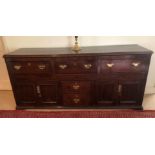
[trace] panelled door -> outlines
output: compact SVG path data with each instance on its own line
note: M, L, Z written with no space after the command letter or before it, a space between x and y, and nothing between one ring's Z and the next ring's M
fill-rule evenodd
M115 105L116 101L117 93L117 85L118 85L117 81L111 80L106 80L104 81L98 81L97 86L97 105L104 106L111 106Z
M120 80L116 81L110 80L106 80L108 81L99 81L97 84L97 105L104 106L133 106L140 105L142 101L141 102L143 92L142 92L144 88L141 87L143 87L142 80Z
M119 91L119 104L122 105L137 105L141 104L142 101L141 100L142 96L140 95L144 93L142 92L143 88L142 87L143 85L141 80L121 80L123 81L119 81L118 89Z
M58 96L57 91L57 84L55 83L45 82L47 83L19 83L14 86L15 98L16 96L17 104L19 104L21 106L29 106L46 105L57 105L58 101L57 100Z
M58 91L57 84L53 82L42 82L44 83L39 83L36 85L37 95L39 99L39 104L48 105L57 105L58 103L58 99L57 101L58 97Z
M37 103L37 96L35 84L31 83L17 83L19 84L15 84L14 89L15 96L17 101L17 104L20 104L22 106L26 106L24 105L31 106L36 105Z

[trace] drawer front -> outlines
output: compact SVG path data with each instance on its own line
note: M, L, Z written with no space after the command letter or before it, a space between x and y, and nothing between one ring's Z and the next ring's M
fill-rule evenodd
M104 58L99 60L100 66L100 71L104 73L105 72L118 72L118 73L122 72L139 73L143 73L147 72L149 64L148 64L146 59L139 57L128 57L130 58L122 57L117 56L119 57L114 56L116 57L108 57L108 59Z
M10 64L10 68L12 73L17 74L50 74L52 70L51 71L51 67L50 62L46 61L11 61Z
M91 82L83 81L66 81L62 82L63 93L64 92L76 92L74 93L79 92L90 92L91 86Z
M84 74L95 73L96 71L96 59L92 57L76 57L78 58L73 57L71 58L56 58L55 63L55 69L57 74L78 74L82 73Z
M90 105L90 96L86 94L80 94L76 93L78 94L64 94L63 99L63 104L66 106L76 106L74 107L79 106L86 106Z

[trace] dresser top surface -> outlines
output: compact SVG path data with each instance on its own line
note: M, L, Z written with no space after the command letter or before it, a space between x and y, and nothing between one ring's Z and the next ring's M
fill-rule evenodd
M152 54L152 51L136 44L130 44L128 45L118 45L100 46L95 46L81 47L81 49L77 55L74 51L73 52L71 47L63 48L21 48L16 50L16 51L5 54L4 57L24 56L51 56L55 57L60 56L74 56L91 55L100 55L123 54Z

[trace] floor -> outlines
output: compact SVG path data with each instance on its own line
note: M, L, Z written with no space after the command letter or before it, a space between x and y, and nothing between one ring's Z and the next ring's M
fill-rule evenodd
M0 110L15 110L16 106L14 98L13 93L12 91L0 91ZM151 95L146 95L144 96L143 105L144 110L155 110L155 94L149 94Z

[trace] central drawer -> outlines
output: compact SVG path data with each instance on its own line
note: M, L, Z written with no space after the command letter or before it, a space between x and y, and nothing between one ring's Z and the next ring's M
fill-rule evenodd
M56 58L55 61L55 70L57 74L86 74L95 73L97 69L96 68L96 59L93 57L72 57L66 58L66 57L64 58Z
M74 107L78 106L76 107L81 106L86 106L90 105L90 96L86 94L74 94L70 93L72 94L65 94L63 97L63 102L65 106L76 106Z
M64 81L60 84L62 84L63 100L64 105L73 106L81 106L90 105L91 99L91 82L89 81Z
M86 92L90 92L91 86L91 82L87 81L64 81L63 80L62 85L63 92L67 93L67 92L71 93L69 92L73 93L76 92L74 93L80 92L81 93Z

